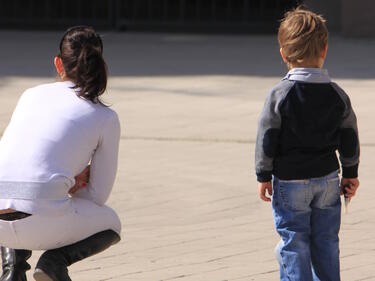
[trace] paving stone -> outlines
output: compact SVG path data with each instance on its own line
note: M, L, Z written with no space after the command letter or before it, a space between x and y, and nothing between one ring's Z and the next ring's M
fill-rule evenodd
M100 254L70 267L71 279L82 281L108 280L113 281L219 281L278 280L278 266L274 256L274 248L279 239L274 230L270 205L258 200L253 161L257 119L268 91L286 72L279 55L275 36L218 36L103 32L106 57L111 75L106 101L119 113L122 125L118 174L114 189L108 203L118 212L123 223L123 239L119 244ZM340 235L342 280L375 280L375 219L373 183L373 162L375 158L375 132L373 128L375 96L374 40L347 39L332 36L326 65L334 78L349 94L358 117L362 150L360 175L361 185L358 195L351 203L348 214L343 215ZM19 97L24 89L42 83L54 81L52 59L56 51L60 34L53 32L27 32L1 31L2 49L0 56L0 131L4 130ZM34 267L40 252L35 252L30 262ZM27 277L32 281L31 270Z

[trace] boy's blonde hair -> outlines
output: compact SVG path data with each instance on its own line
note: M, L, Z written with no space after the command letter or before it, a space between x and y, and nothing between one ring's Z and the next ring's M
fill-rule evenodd
M287 62L293 64L298 64L317 60L328 43L328 31L323 17L312 12L303 7L299 7L294 10L287 12L281 22L278 32L278 41Z

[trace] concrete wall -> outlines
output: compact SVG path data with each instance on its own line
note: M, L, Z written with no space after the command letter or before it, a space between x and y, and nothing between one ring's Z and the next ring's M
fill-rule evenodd
M342 32L344 35L351 36L359 36L368 37L375 36L375 0L342 0L342 12L341 16Z
M340 33L346 36L357 37L370 37L375 36L375 1L373 0L320 0L306 0L305 4L312 10L323 15L327 20L327 25L331 33Z
M313 11L320 14L324 16L324 17L327 21L327 26L330 32L332 32L336 33L341 32L341 28L342 4L342 0L306 0L305 3L306 6Z

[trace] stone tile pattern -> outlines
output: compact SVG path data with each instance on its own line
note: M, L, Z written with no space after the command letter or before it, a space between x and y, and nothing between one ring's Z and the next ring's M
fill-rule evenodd
M271 36L204 36L184 35L108 33L104 37L108 65L113 68L106 99L119 114L122 126L118 175L109 204L118 212L123 222L122 241L107 251L70 267L72 280L87 281L99 280L124 281L221 281L278 280L278 267L273 250L279 238L274 230L270 205L258 199L253 163L253 156L257 119L269 88L278 81L285 71L278 54L275 38ZM342 216L341 243L342 280L375 280L375 211L373 207L375 196L371 186L372 162L375 158L375 139L372 121L375 116L373 111L375 80L367 78L372 71L375 42L345 39L333 37L329 51L328 68L332 67L339 83L349 93L358 116L362 149L360 177L362 187L350 206L349 214ZM1 31L0 35L4 40L8 55L0 54L0 102L1 106L0 131L4 130L19 97L24 89L42 83L55 80L50 62L60 35L52 32L30 33ZM23 51L22 42L37 50L32 57ZM34 267L40 252L35 252L30 261ZM31 270L27 276L32 280ZM361 52L356 52L357 45Z

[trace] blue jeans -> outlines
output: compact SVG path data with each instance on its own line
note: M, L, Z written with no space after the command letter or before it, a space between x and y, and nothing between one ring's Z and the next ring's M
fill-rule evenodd
M339 240L338 235L340 227L341 217L340 187L338 173L337 171L326 176L319 178L314 178L303 180L280 180L274 176L273 185L273 198L272 202L274 219L276 229L282 239L276 247L276 253L280 266L280 280L285 281L336 281L340 280L339 251Z

